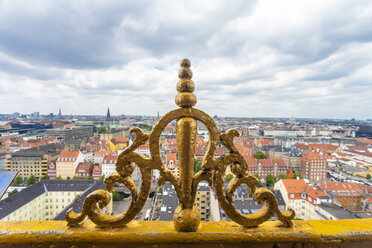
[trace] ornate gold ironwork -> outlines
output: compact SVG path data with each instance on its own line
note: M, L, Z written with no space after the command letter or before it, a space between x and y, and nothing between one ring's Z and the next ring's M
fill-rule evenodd
M200 110L193 108L197 101L196 97L193 92L195 87L192 77L191 65L189 59L183 59L178 75L180 79L177 85L178 94L174 100L180 108L169 112L155 125L150 136L137 127L130 130L136 134L133 144L120 154L116 166L117 173L110 175L104 182L108 191L98 190L92 193L85 199L82 212L78 214L71 209L66 213L65 218L69 226L76 226L88 216L95 224L101 227L114 227L123 226L133 220L143 207L149 194L152 176L152 170L156 169L160 171L159 183L167 181L174 185L176 193L180 203L174 214L174 223L177 230L187 232L196 231L200 222L200 215L194 205L196 195L199 182L205 180L214 185L218 201L225 212L232 220L246 227L254 227L268 220L274 215L283 223L288 226L293 226L292 220L295 216L295 212L291 209L283 213L278 208L278 203L271 191L263 188L256 189L259 180L247 172L248 166L245 160L233 144L234 137L239 136L238 131L232 129L223 134L219 134L216 124L209 115ZM165 168L160 153L160 134L172 120L176 120L177 147L179 156L179 166L180 174L179 179L169 170ZM124 184L132 193L131 204L124 213L112 216L102 213L101 209L108 204L116 182ZM246 215L237 211L233 204L233 193L241 184L246 184L256 202L264 205L258 212ZM193 170L193 164L197 130L197 121L204 123L208 130L210 139L207 151L203 159L201 170L194 175ZM142 176L142 182L138 194L135 182L131 178L135 165L139 166ZM151 157L147 158L135 152L138 147L149 139ZM215 160L214 154L219 141L230 151L230 154ZM229 183L225 191L224 185L224 176L226 168L231 165L234 178Z

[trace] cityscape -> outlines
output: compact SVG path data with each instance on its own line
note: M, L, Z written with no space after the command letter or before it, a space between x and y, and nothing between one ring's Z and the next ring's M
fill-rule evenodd
M55 1L0 0L0 247L96 248L137 247L169 248L178 247L206 248L212 247L289 248L372 247L372 1L364 0L296 0L112 1L93 0Z
M372 129L371 120L334 120L283 118L235 118L213 116L220 133L232 128L239 131L240 136L234 138L234 145L248 163L248 172L259 179L259 186L271 190L278 202L280 210L294 209L296 213L296 218L306 220L371 218L372 210ZM15 113L1 115L0 162L1 188L0 221L37 220L64 220L66 212L71 208L77 211L81 210L85 197L95 190L105 188L103 180L116 171L116 163L119 155L134 142L135 134L129 131L135 127L139 127L146 133L151 133L152 129L162 116L112 116L108 107L106 115L86 116L63 115L61 109L55 114L42 115L38 112L27 114ZM174 186L168 183L158 185L159 173L154 169L150 195L143 209L135 219L153 221L171 221L178 203ZM218 203L212 186L205 181L199 184L195 204L201 216L202 221L230 220ZM161 154L165 168L170 170L179 178L179 161L177 147L175 120L163 130L161 137ZM108 214L121 214L130 204L131 192L123 184L116 184L111 203L103 210ZM204 124L198 121L194 163L194 174L199 171L209 143L209 134ZM234 193L234 205L243 214L255 213L262 207L254 201L246 186L240 186ZM142 156L151 157L148 141L136 150ZM224 157L229 151L220 143L215 152L215 158ZM142 176L137 166L131 176L137 185L141 184ZM233 171L229 167L225 173L225 188L233 176Z

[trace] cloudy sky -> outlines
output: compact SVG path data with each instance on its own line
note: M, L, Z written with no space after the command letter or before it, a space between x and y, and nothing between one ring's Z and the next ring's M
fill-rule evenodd
M244 117L283 117L352 118L363 119L372 118L372 1L340 1L276 1L215 1L75 1L34 1L0 0L0 113L22 112L57 113L60 107L63 114L105 114L109 106L113 115L126 114L156 115L159 110L161 115L176 107L173 100L176 93L177 73L180 60L185 57L191 60L198 101L197 107L212 115Z

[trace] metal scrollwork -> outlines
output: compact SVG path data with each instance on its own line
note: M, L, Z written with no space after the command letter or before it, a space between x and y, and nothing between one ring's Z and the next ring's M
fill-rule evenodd
M195 87L192 79L192 73L189 60L185 59L181 61L181 68L178 74L180 79L177 85L178 94L175 99L176 104L181 108L171 111L162 117L154 127L150 136L137 127L130 130L136 134L133 144L120 154L116 166L117 173L111 174L104 182L108 191L98 190L88 195L84 202L82 212L78 214L71 209L66 214L65 218L70 226L77 226L88 216L97 225L101 227L113 227L124 226L136 217L143 207L149 194L152 176L152 170L156 169L160 171L158 183L169 181L174 187L180 204L174 214L174 220L175 228L180 231L196 231L200 222L200 215L194 205L198 184L203 180L208 181L210 185L214 184L214 188L218 201L225 212L232 220L246 227L256 226L268 220L274 215L283 223L288 226L292 226L292 220L296 213L291 209L283 213L278 208L278 204L274 196L269 190L261 188L257 189L258 179L247 172L248 166L244 158L238 151L232 141L239 133L232 129L223 134L219 134L218 128L212 118L207 114L200 110L193 108L196 103L196 97L193 93ZM169 170L165 168L160 153L160 134L172 120L176 120L177 149L179 154L180 174L179 179ZM131 191L132 199L130 206L124 213L112 216L105 214L100 210L110 202L115 182L122 183ZM257 202L264 205L258 212L246 215L237 211L233 204L233 193L241 184L246 184L250 193ZM207 127L210 138L207 151L203 159L201 170L194 175L193 170L193 165L197 128L196 121L200 121ZM142 182L138 194L135 182L130 178L136 165L138 166L142 175ZM151 157L147 158L135 152L140 145L144 144L149 139ZM219 142L229 150L230 154L218 159L214 159L214 153ZM229 183L225 191L224 184L224 177L227 166L232 166L233 178Z

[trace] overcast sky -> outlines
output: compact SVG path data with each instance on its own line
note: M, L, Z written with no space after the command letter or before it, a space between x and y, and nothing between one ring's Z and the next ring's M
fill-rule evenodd
M35 111L57 114L60 107L63 114L105 114L109 106L112 115L127 114L150 115L163 114L177 107L174 102L179 61L185 57L191 60L198 101L196 107L205 111L211 115L245 117L284 117L353 118L361 119L372 118L372 1L313 1L249 1L245 0L239 1L91 1L32 1L0 0L0 113L30 113Z

